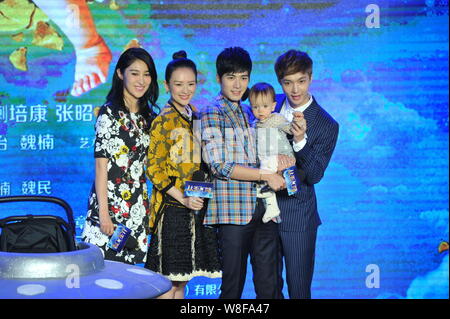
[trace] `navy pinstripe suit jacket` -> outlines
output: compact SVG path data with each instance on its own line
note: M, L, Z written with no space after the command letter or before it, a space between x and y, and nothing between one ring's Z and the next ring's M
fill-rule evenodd
M277 199L281 214L282 221L279 225L280 231L304 231L316 229L321 223L317 208L317 203L314 185L320 182L328 165L337 142L339 127L338 123L319 105L313 96L313 103L305 110L304 114L307 125L307 142L303 149L295 153L297 167L305 172L306 177L301 184L299 193L289 196L285 190L277 193ZM274 112L280 112L286 98L284 94L276 95L277 105ZM292 144L292 136L288 136L290 140Z

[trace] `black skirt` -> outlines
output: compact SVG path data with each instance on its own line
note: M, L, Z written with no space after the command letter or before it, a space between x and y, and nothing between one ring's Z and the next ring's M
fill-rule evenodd
M203 276L211 278L217 278L221 277L217 232L216 228L203 225L203 218L205 210L201 211L200 214L195 214L190 210L166 194L166 196L156 217L156 227L151 237L146 263L145 267L149 269L165 276L172 281L188 281L194 277L199 276Z

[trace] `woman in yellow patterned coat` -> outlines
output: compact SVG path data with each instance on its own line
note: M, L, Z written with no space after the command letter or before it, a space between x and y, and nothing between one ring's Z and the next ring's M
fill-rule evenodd
M159 298L184 298L184 292L185 286L189 280L196 276L204 276L212 278L221 277L216 232L214 228L203 226L201 218L202 214L194 214L193 210L204 210L205 202L199 197L184 197L184 183L192 179L194 172L201 169L201 163L200 140L196 138L193 128L197 113L197 109L189 103L195 93L197 80L197 71L194 62L186 58L186 53L181 51L174 54L173 59L166 68L165 87L171 96L169 101L158 116L153 121L150 132L150 145L148 155L147 174L153 185L151 201L151 209L150 226L153 231L147 256L146 267L167 277L172 281L172 289Z

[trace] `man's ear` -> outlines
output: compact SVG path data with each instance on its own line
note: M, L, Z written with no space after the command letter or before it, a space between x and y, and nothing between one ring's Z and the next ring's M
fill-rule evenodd
M221 84L221 79L219 75L217 73L216 75L216 79L217 83Z

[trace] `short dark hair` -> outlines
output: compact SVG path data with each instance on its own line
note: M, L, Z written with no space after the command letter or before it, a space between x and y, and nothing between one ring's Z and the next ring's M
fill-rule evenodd
M153 106L157 107L156 104L159 94L159 89L158 85L156 68L153 60L150 54L144 48L129 48L121 54L115 68L111 88L107 96L107 100L112 106L112 110L119 110L126 113L130 112L126 108L124 102L123 89L124 91L123 80L118 76L117 71L119 68L122 74L124 74L126 69L137 60L141 60L147 65L151 80L150 86L143 96L138 100L139 112L147 121L147 127L155 115L153 110ZM150 101L151 108L149 105Z
M172 57L174 59L166 65L165 75L165 79L168 84L173 73L176 69L184 67L190 69L194 72L196 81L197 81L197 71L196 64L191 60L187 58L187 53L183 50L174 53Z
M297 50L289 50L277 58L274 68L279 82L286 76L294 74L299 72L303 73L307 73L311 78L313 66L313 62L307 53Z
M249 94L249 98L252 99L253 97L264 96L269 96L275 103L275 92L274 87L269 84L264 82L261 82L254 84L250 90Z
M216 67L217 73L220 78L225 74L230 73L239 73L247 71L250 76L252 68L252 62L249 53L244 49L240 47L231 47L225 49L217 56L216 63Z

